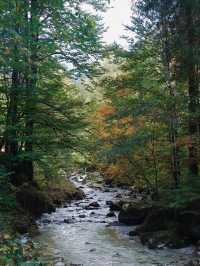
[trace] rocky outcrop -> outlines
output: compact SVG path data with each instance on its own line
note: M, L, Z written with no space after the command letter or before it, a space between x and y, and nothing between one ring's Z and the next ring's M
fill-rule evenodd
M148 208L147 214L142 224L137 229L138 232L150 232L163 230L167 230L172 227L173 227L175 222L176 222L178 214L178 210L177 210L173 208L152 206L149 210Z
M171 230L162 230L150 232L141 232L139 236L140 236L140 239L143 245L147 245L149 249L157 249L155 248L161 249L165 247L179 249L177 248L182 248L186 247L189 243L188 239L187 239L183 237L181 238L176 232L176 230Z
M183 235L193 242L196 242L200 240L200 210L193 211L193 210L190 211L188 210L181 212L178 217L177 230L179 234L179 235Z
M39 189L37 185L31 184L26 183L16 189L16 193L15 194L17 202L16 218L14 220L12 224L13 229L17 232L23 234L29 232L37 232L37 226L35 220L39 218L43 213L49 213L54 212L56 207L60 206L63 204L72 200L79 200L84 198L85 196L82 190L75 188L72 184L67 181L62 182L63 185L58 184L50 186L50 185L43 190Z
M54 211L55 209L55 207L53 203L45 193L39 190L35 187L27 184L24 184L24 185L20 187L16 193L16 197L17 201L24 210L31 214L35 217L39 217L40 216L45 212L49 213Z
M165 246L173 248L181 248L193 243L197 243L200 239L200 200L197 200L179 208L171 207L156 204L150 205L143 202L124 205L123 206L118 218L120 223L123 223L127 225L138 225L135 230L130 232L129 234L132 238L137 235L140 237L142 243L146 245L151 248L161 248Z
M20 234L26 234L28 231L30 234L31 235L36 235L38 232L38 228L36 223L34 219L29 215L21 213L17 213L16 216L12 217L14 218L12 222L12 228L15 234L15 232L16 232Z
M80 200L84 198L85 196L82 190L74 188L74 189L69 191L66 189L61 187L53 188L46 189L46 194L47 194L50 201L52 201L55 206L59 206L63 204L64 203L69 202L72 200Z
M146 204L142 203L135 203L131 204L124 204L121 210L120 210L118 218L119 222L128 225L138 225L144 222L145 219L149 213L152 207Z

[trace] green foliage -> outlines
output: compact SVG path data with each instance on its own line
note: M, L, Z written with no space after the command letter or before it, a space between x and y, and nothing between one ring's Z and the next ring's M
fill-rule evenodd
M7 173L4 171L0 173L0 205L1 211L6 212L12 210L16 208L16 202L15 193L12 191L10 183L8 181L8 177L9 173Z
M81 0L74 0L48 1L30 1L30 3L21 1L2 2L0 10L0 35L1 39L0 50L0 97L1 120L0 133L0 147L2 155L6 156L6 162L0 162L10 173L11 179L14 184L19 184L33 179L33 163L49 172L54 166L50 162L56 157L57 161L69 160L73 152L83 148L83 134L81 133L86 125L84 118L85 113L83 100L79 96L74 78L84 75L89 77L96 74L99 69L98 61L101 57L104 49L102 45L101 36L104 29L99 15L109 1Z
M115 68L119 71L108 71L104 77L98 81L102 89L102 102L97 106L96 127L93 132L97 139L94 145L94 149L96 156L94 162L105 175L122 180L128 178L138 186L146 184L149 188L157 193L174 188L174 193L178 199L171 202L187 201L188 195L192 198L198 197L199 192L193 188L198 185L193 184L193 177L198 178L199 158L200 151L199 140L199 72L194 69L199 69L199 44L197 36L200 31L198 13L200 6L198 0L191 4L187 1L155 1L137 0L133 7L132 24L126 28L134 34L134 38L126 38L129 42L129 51L124 51L115 48L115 57L112 62L118 64ZM188 185L184 182L188 179Z
M14 240L8 235L4 235L3 237L2 235L3 240L1 240L0 249L0 265L5 266L32 266L38 266L43 264L37 260L34 256L34 244L33 242L29 242L26 244L21 244L19 240Z
M200 196L200 181L197 179L193 179L192 181L188 182L188 180L185 180L182 185L178 189L174 190L174 193L172 193L168 194L169 201L171 206L174 207L184 207L191 203L195 202L195 201L200 199L199 194Z

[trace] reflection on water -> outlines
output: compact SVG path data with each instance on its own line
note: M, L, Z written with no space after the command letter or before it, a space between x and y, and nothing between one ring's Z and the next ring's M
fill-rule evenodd
M142 266L140 265L149 266L157 265L176 266L183 266L190 258L191 249L177 250L150 250L140 244L140 241L136 238L132 239L128 236L128 232L133 228L125 226L108 226L108 224L116 220L116 218L106 218L106 214L110 211L105 202L111 200L119 193L124 193L124 191L112 191L106 192L84 185L84 189L87 198L79 202L74 202L67 208L60 208L54 213L50 215L44 215L40 222L40 228L41 234L34 239L39 243L40 250L42 255L46 260L53 259L55 263L54 264L59 266L72 263L75 264L81 264L85 266ZM90 203L97 201L101 207L97 209L91 210L85 209Z

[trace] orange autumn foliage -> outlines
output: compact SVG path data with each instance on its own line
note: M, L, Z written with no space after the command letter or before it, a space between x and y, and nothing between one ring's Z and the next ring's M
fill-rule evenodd
M101 105L97 111L97 115L99 114L100 116L105 117L111 115L116 111L115 108L110 105L106 104L102 104L104 105Z
M122 159L124 160L120 160L116 163L115 164L113 163L107 166L106 170L105 171L106 176L111 177L116 177L125 175L126 172L128 168L128 163L126 159Z
M129 115L122 117L114 116L117 111L110 103L104 103L100 105L92 119L93 125L95 125L95 138L101 141L99 148L100 150L105 151L111 149L114 144L119 138L129 136L136 133L137 129L134 125L134 121L133 117ZM127 171L130 167L128 159L124 158L120 158L115 162L99 162L98 169L103 172L106 176L111 178L120 177L126 176ZM109 116L113 116L112 119L109 119Z

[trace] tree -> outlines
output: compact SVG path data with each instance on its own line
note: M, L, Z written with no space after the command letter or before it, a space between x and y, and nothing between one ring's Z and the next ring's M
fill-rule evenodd
M198 176L198 138L199 96L198 71L199 59L198 55L199 47L198 39L199 27L199 18L198 14L200 5L199 1L161 1L137 1L136 4L139 23L142 25L142 31L137 30L144 38L151 33L154 35L154 39L161 44L163 57L163 64L167 67L166 69L168 73L168 80L170 81L170 77L174 77L173 83L181 83L187 86L188 94L188 132L190 139L190 143L188 144L189 158L189 168L190 176ZM176 129L173 128L174 133L172 139L176 138ZM178 158L175 151L174 149L174 158ZM177 120L176 118L172 118L171 122ZM177 176L179 171L175 171ZM171 85L171 93L173 94ZM171 109L176 109L175 106Z
M36 147L38 143L38 116L41 96L45 91L47 99L51 95L56 94L60 89L57 81L54 88L51 83L51 79L62 77L65 71L67 77L73 74L77 76L81 74L89 75L94 74L98 59L101 55L102 46L100 37L103 29L99 17L88 12L84 5L90 5L94 8L103 10L107 1L102 1L100 5L97 1L68 1L64 0L54 1L43 1L33 0L27 1L13 0L8 3L2 1L0 11L1 15L0 28L0 33L2 41L1 46L1 76L2 80L1 93L3 99L2 106L7 106L4 117L4 127L1 138L2 148L5 152L2 156L8 158L1 162L10 161L6 165L11 175L11 179L14 184L19 185L27 180L32 182L34 174L34 167L33 162L38 160ZM43 124L44 129L54 125ZM61 99L60 113L62 113L63 103ZM52 110L54 110L57 103L53 102ZM46 108L46 114L50 119L51 112L48 113ZM63 132L68 131L68 129L62 128ZM56 119L54 127L59 123Z
M113 173L123 176L127 174L134 180L138 178L144 180L158 192L159 186L165 187L181 188L186 179L192 181L191 176L198 176L199 152L198 142L199 131L198 127L199 111L199 86L198 82L199 70L199 47L198 43L199 21L197 14L199 7L199 1L180 1L176 0L166 1L153 1L137 0L133 6L132 24L126 28L134 33L134 39L129 39L129 51L117 51L116 56L120 62L118 75L109 74L101 84L104 90L104 105L115 110L110 114L105 115L105 107L100 120L101 125L97 132L97 137L100 143L98 157L103 164ZM121 126L119 122L127 117L131 117L131 123ZM124 126L135 128L128 137L124 130ZM128 162L122 171L121 161L126 158ZM113 128L117 124L117 137ZM119 53L122 58L119 60Z

